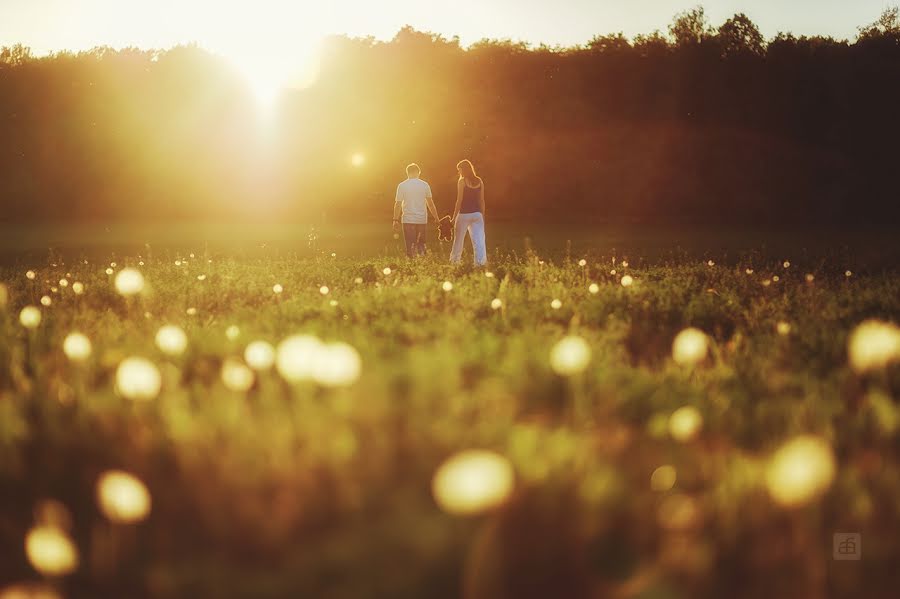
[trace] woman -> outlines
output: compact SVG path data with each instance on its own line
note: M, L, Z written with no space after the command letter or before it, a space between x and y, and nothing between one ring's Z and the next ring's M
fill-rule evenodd
M459 175L457 187L457 198L453 215L454 229L454 237L450 261L458 264L461 260L465 235L468 230L473 249L475 266L484 266L487 261L484 226L485 201L484 196L484 184L481 178L476 175L474 167L469 160L465 159L456 164Z

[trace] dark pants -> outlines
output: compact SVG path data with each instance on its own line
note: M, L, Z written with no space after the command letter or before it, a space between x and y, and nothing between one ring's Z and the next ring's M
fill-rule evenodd
M426 224L418 224L402 223L403 231L407 255L409 257L414 257L425 254L426 246Z

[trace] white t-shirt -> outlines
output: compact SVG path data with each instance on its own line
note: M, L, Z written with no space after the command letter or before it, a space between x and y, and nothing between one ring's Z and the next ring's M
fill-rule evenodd
M427 224L427 207L426 200L432 197L432 192L428 183L418 178L409 178L398 185L396 195L395 201L401 203L402 209L402 223L413 224Z

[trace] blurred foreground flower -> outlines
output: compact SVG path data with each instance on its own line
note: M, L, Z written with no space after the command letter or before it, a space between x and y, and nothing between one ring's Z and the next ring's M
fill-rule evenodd
M283 378L290 382L298 382L311 379L315 365L316 355L322 344L318 338L310 335L294 335L283 340L278 346L276 352L276 369Z
M708 350L708 338L704 332L694 327L690 327L683 330L677 334L673 342L672 354L675 362L681 365L688 366L701 362L707 356Z
M848 341L848 352L850 364L853 370L860 374L886 367L889 363L900 360L900 327L892 323L875 320L867 320L857 326L852 332Z
M161 388L161 375L155 364L143 358L133 357L123 360L119 365L116 372L116 389L120 395L131 400L151 400L157 397Z
M40 325L42 317L40 309L34 306L26 306L20 311L19 318L20 322L25 328L34 329Z
M151 510L151 496L143 482L133 475L121 470L108 470L101 475L96 486L96 497L98 505L103 514L112 522L127 524L138 522L145 519Z
M338 342L319 346L314 355L313 379L319 384L328 387L336 387L352 385L359 377L361 372L361 359L356 349L345 343Z
M184 352L188 344L188 339L186 333L179 327L175 325L165 325L159 329L155 337L155 343L162 352L170 356L179 356Z
M825 492L831 484L835 475L835 459L830 445L823 439L817 436L805 435L797 437L781 446L772 456L766 468L765 479L770 496L779 504L786 507L792 507L805 505Z
M587 343L583 338L576 336L567 336L555 344L551 350L550 355L550 363L553 370L558 374L565 376L577 374L585 370L591 358L591 349Z
M662 492L668 491L672 489L677 479L677 473L674 467L670 465L664 465L655 469L651 475L650 482L651 489L655 491Z
M62 595L55 591L52 586L42 583L28 583L24 582L11 585L0 589L0 599L62 599Z
M72 332L63 340L63 351L70 360L74 362L81 362L86 360L92 353L92 346L90 340L84 335L78 332Z
M672 438L680 442L687 442L695 438L701 429L703 424L703 418L699 411L693 406L684 406L674 411L669 419L668 426L669 432Z
M450 457L437 469L432 482L432 491L437 504L446 512L457 515L472 515L484 512L498 506L507 500L514 488L514 473L510 462L503 456L494 452L485 450L465 450Z
M233 358L228 358L223 363L221 370L221 379L223 383L229 390L242 393L248 391L252 386L255 380L255 376L252 370L238 360Z
M116 275L114 283L117 292L124 296L132 296L141 292L144 287L144 277L138 270L131 268L125 268Z
M44 525L34 527L27 533L25 541L25 549L28 560L37 571L47 576L60 576L68 574L77 569L79 562L78 550L67 534L59 528Z
M244 359L249 366L255 370L260 371L265 371L270 369L274 365L276 355L274 347L266 341L254 341L247 346L244 353Z

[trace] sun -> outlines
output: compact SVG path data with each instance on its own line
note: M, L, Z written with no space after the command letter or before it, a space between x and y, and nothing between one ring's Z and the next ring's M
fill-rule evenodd
M318 76L320 39L308 39L304 41L280 44L259 42L250 47L237 45L222 52L239 72L261 109L268 110L274 108L283 92L290 89L304 89L314 84Z

